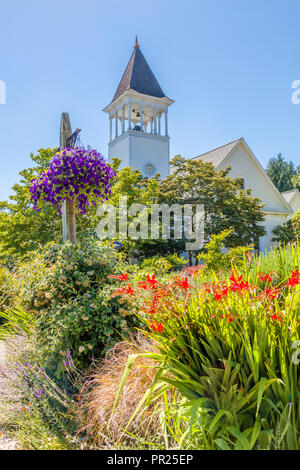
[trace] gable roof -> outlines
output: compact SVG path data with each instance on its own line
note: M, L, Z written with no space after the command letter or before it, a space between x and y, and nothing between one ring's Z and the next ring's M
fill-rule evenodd
M125 90L132 90L144 94L160 98L166 97L146 60L140 49L140 47L136 38L136 43L134 47L134 50L114 96L113 101L121 95Z
M246 149L254 164L264 177L266 181L275 193L288 213L293 212L288 202L280 192L271 180L258 160L243 138L241 138L236 140L215 149L211 151L198 156L192 159L200 159L206 162L211 162L217 170L222 163L227 166L231 166L227 164L233 152L237 146L242 145Z
M297 189L293 189L295 190L286 191L281 193L284 198L287 202L289 204L290 204L296 195L299 194L299 190Z
M211 162L217 168L228 155L234 148L239 143L243 140L242 139L238 139L222 146L205 153L193 158L194 159L201 159L206 162Z

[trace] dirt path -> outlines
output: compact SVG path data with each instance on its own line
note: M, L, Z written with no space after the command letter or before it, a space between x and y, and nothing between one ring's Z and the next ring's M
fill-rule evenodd
M5 436L5 432L2 428L1 423L1 415L0 418L0 451L5 450L16 450L17 448L17 442ZM0 343L0 366L5 363L5 345L1 340Z

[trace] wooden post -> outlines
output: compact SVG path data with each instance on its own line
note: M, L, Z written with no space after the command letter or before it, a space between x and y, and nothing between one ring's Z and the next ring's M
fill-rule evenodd
M72 243L72 244L76 244L77 243L76 238L76 221L75 208L75 204L71 201L67 200L65 201L65 205L66 211L65 209L66 215L66 239Z
M74 244L76 244L76 220L75 205L72 201L64 200L62 206L62 227L63 243L69 241ZM62 113L61 119L60 134L60 149L66 147L67 140L72 134L72 132L69 115L68 113Z

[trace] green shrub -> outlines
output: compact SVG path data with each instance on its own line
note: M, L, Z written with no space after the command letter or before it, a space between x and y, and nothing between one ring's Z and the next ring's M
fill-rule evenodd
M232 232L231 228L230 230L226 230L217 235L212 235L211 239L205 246L205 252L198 255L198 259L205 264L205 271L208 272L213 271L217 273L221 271L228 272L233 264L237 267L244 265L245 254L253 249L253 246L245 246L247 247L239 246L225 251L225 240L229 237Z
M183 268L187 263L187 259L186 261L183 257L179 257L178 254L171 254L164 257L158 255L150 258L145 259L141 265L141 269L146 272L154 273L158 275L166 273L169 273L173 271L177 271Z
M56 375L62 375L64 371L62 364L69 350L76 367L82 369L89 366L93 357L97 358L104 354L110 347L130 330L137 323L133 308L128 309L128 303L110 297L114 287L108 276L121 272L124 266L116 250L110 245L88 240L79 245L72 245L68 243L62 246L50 244L43 251L32 256L31 261L20 266L16 274L18 288L20 292L20 301L26 309L33 313L35 318L37 339L41 349L41 353L53 369Z
M14 293L11 288L12 280L12 273L9 272L5 267L1 267L0 270L0 311L6 308L8 308L14 305ZM1 319L0 322L1 324Z

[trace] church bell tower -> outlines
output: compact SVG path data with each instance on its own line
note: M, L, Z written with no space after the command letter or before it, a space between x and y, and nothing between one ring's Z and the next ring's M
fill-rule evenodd
M103 111L109 114L110 130L110 137L108 158L110 163L114 157L122 160L121 167L130 167L140 170L144 176L151 178L158 172L162 179L169 174L169 147L168 118L168 108L174 101L166 97L142 53L136 37L134 50L112 101Z

